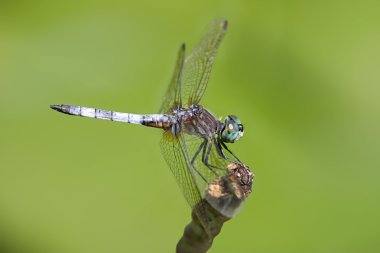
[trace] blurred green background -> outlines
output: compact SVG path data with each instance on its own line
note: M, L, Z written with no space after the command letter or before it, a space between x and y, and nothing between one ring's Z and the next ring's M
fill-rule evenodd
M190 49L198 40L207 24L215 18L227 18L230 25L216 60L208 88L202 104L218 116L236 114L242 119L246 130L244 137L230 148L257 174L254 189L241 214L226 224L209 252L303 252L323 253L380 252L380 157L380 101L380 1L132 1L2 1L0 6L0 252L98 253L111 252L174 252L175 246L190 218L190 211L160 153L159 142L161 131L133 125L61 115L49 109L50 104L63 103L138 113L156 113L170 78L179 45L185 41Z

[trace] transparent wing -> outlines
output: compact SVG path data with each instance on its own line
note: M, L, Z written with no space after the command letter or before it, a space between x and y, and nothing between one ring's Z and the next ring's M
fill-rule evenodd
M208 184L217 178L226 174L228 161L220 157L215 145L211 145L210 148L211 141L206 140L185 134L181 134L177 137L172 135L171 131L165 131L160 143L162 154L170 168L184 196L191 207L193 207L200 201L203 196ZM212 168L205 165L202 160L205 155L209 155L209 162Z
M161 140L161 146L162 154L169 166L185 198L198 217L205 229L208 229L210 225L210 216L207 211L202 200L209 183L210 183L219 177L227 174L227 161L223 159L219 156L215 145L209 146L212 141L187 135L182 133L177 137L173 136L170 131L165 131ZM202 158L207 150L211 162L215 166L212 170L202 162ZM206 147L212 147L209 149Z
M191 163L191 168L190 168L193 173L193 177L197 186L202 198L209 184L217 178L223 176L227 173L227 169L226 169L228 162L219 155L215 142L212 138L208 139L199 138L189 135L184 134L182 138L183 146L185 146L189 159ZM208 167L205 163L206 156L208 160L207 162L209 166Z
M181 75L183 67L185 56L185 44L182 44L182 45L178 53L177 60L172 78L168 88L164 97L164 100L159 112L160 113L170 113L170 109L176 106L181 104L180 97L180 91L179 91L181 84Z
M207 31L203 36L199 43L193 48L189 55L185 60L182 76L182 81L181 92L182 102L188 105L199 103L206 89L212 67L216 56L217 50L223 38L227 28L227 20L214 20L209 26Z
M190 163L189 159L187 155L186 148L182 139L184 134L181 134L177 137L172 135L171 131L165 131L162 138L160 143L162 154L174 176L182 192L190 206L192 207L201 201L201 196L197 186L196 186L194 178L193 173L190 168Z
M228 161L222 158L218 153L216 145L212 144L212 140L206 140L185 134L181 134L177 137L173 136L170 131L165 131L161 140L161 148L162 154L170 168L182 192L190 206L192 207L200 201L203 196L208 184L217 178L226 175ZM208 161L211 166L206 166L201 159L208 154Z

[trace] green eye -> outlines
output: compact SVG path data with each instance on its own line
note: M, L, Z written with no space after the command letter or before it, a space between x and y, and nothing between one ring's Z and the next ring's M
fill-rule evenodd
M229 115L225 120L224 127L221 133L221 138L223 142L232 143L236 141L242 136L243 136L244 130L243 126L240 121L237 117L233 115Z

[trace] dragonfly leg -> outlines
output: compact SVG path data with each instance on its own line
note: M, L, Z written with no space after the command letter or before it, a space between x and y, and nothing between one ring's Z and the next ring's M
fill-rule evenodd
M238 157L234 154L233 153L231 150L229 150L225 143L221 142L219 142L219 146L220 145L228 151L238 162L241 162ZM220 149L223 154L227 159L227 160L231 161L230 159L226 157L221 147Z
M237 162L241 163L239 159L231 152L223 142L218 142L215 144L218 152L221 157L226 160L232 163L237 163ZM226 156L223 150L224 147L236 160L238 160L236 161L235 161ZM222 147L223 144L223 148Z
M199 147L192 159L191 162L192 166L194 164L195 160L199 154L200 152L203 148L203 147L206 143L206 141L202 142L202 143Z
M199 154L202 149L204 149L205 143L206 145L207 140L205 140L199 147L197 151L195 153L191 161L191 165L192 167L203 180L207 183L207 181L202 174L198 171L194 165L194 163ZM203 158L203 155L202 156Z
M203 151L202 157L202 161L215 175L219 176L214 169L218 169L218 170L222 169L223 171L223 168L220 168L216 166L209 163L209 161L208 161L211 150L213 144L210 142L209 141L208 145L205 145Z

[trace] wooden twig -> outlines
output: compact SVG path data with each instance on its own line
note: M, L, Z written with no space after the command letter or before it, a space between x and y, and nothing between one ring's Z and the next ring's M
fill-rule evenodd
M246 197L251 193L253 177L254 177L253 173L244 164L238 163L232 163L227 166L228 171L227 175L219 178L208 185L208 188L202 201L195 206L192 211L192 221L185 228L184 233L177 245L176 250L177 253L205 253L211 246L214 238L219 234L224 223L235 216L239 212ZM199 209L203 209L203 213L207 217L199 217Z

